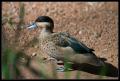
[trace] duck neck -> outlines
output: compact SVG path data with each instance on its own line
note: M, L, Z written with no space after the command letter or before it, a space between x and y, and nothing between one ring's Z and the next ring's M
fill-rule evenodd
M43 28L40 34L40 37L44 38L48 36L54 32L52 31L51 30L47 28Z

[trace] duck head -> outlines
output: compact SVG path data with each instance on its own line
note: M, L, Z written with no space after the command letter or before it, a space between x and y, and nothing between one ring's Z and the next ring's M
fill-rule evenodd
M43 29L44 30L51 32L53 32L54 27L54 23L52 19L50 17L46 16L40 16L35 20L36 21L32 23L28 28L29 29L31 29L39 27Z

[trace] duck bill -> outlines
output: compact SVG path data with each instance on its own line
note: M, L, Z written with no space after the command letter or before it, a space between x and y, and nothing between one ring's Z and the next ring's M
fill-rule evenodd
M31 29L37 28L37 27L36 23L32 23L31 25L26 28Z

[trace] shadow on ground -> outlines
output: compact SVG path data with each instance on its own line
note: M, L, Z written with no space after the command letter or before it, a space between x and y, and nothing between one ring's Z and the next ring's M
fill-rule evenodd
M73 64L72 67L73 70L78 70L87 72L93 74L104 76L114 77L118 77L118 69L111 64L109 63L105 63L105 66L101 67L98 67L87 64Z

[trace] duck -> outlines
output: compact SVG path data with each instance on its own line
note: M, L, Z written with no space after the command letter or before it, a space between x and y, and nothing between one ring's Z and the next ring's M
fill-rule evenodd
M54 27L54 23L53 19L48 16L39 16L29 27L28 25L28 29L33 29L41 27L39 28L41 28L41 32L39 34L39 45L42 52L42 53L46 54L52 58L58 60L60 60L64 62L66 59L69 62L80 64L88 64L99 67L99 66L103 66L104 64L104 62L97 57L94 52L95 50L88 47L83 43L79 40L72 36L67 32L53 32Z

